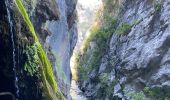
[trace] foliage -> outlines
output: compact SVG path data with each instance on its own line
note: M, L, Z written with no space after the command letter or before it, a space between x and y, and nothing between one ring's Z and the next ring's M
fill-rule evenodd
M132 26L127 23L125 22L123 23L116 29L115 33L119 35L127 33L129 30L130 32L131 27Z
M162 7L162 3L157 1L156 1L154 5L154 11L150 12L150 15L153 15L160 11Z
M145 87L144 91L147 95L153 99L162 100L170 100L170 87L164 86L165 87L160 87L152 88L152 89L148 87Z
M103 73L103 74L99 76L100 82L100 83L104 85L107 84L109 79L108 78L108 74L107 73Z
M75 56L76 58L75 59L77 63L76 68L77 66L78 73L78 77L79 81L87 80L88 78L88 74L87 76L88 70L89 69L85 67L83 63L82 65L81 57L81 53L79 51Z
M88 78L88 72L92 71L92 70L97 67L95 66L99 66L100 62L99 64L99 61L101 57L100 53L99 55L99 49L98 51L96 47L95 49L93 49L87 52L86 53L83 58L84 59L82 62L82 60L79 62L77 63L79 63L77 67L78 69L79 82L80 81L87 80Z
M162 4L157 2L154 6L155 11L157 11L161 10L162 6Z
M84 45L83 52L86 52L87 48L88 48L91 41L96 40L95 42L99 45L96 46L99 46L99 49L105 48L104 45L106 45L107 40L108 42L109 36L110 38L113 32L114 32L116 27L115 28L117 21L116 23L116 19L115 19L110 16L108 16L103 19L104 20L104 24L100 26L98 25L93 25L90 31L91 31L90 36L88 37L84 40L84 44L82 45Z
M105 15L113 14L117 13L119 12L117 12L120 7L119 0L105 0L103 1L104 7L104 11L103 11Z
M114 6L115 5L113 0L105 0L104 3L104 5L105 9L109 10L110 9L111 10Z
M33 46L27 46L25 50L24 51L26 55L26 59L27 59L24 66L24 70L29 73L27 74L32 76L35 75L36 72L38 72L38 67L39 61L38 63L39 58L38 57L36 44L31 45Z
M81 66L78 67L78 73L79 71L78 75L79 77L79 81L83 81L88 79L88 75L87 74L89 70L85 67L85 68Z
M96 22L91 28L90 31L90 35L88 37L87 36L83 42L83 51L82 49L81 54L82 56L79 55L78 58L77 63L78 63L77 65L78 71L79 81L86 80L88 79L88 72L90 72L94 69L97 69L100 65L100 61L103 55L105 54L108 47L107 46L108 41L109 41L112 34L115 31L117 23L116 19L114 17L107 15L105 15L101 18L103 19L97 19L101 21L100 22Z
M116 86L117 80L112 81L114 82L109 82L109 77L107 73L104 73L100 75L99 78L101 86L98 92L98 97L103 98L104 100L105 96L107 96L111 98L112 96L112 92L114 89L115 84Z
M56 83L52 68L49 60L46 54L41 45L37 36L34 28L30 20L25 8L24 7L21 0L15 0L15 3L19 11L23 18L29 29L32 34L32 38L33 37L37 47L37 54L39 59L38 60L41 67L40 68L41 80L42 78L43 83L43 87L44 93L45 91L48 96L48 99L52 100L57 97L53 94L58 93L56 94L62 98L62 99L64 98L61 93L57 90L57 83ZM53 92L51 91L52 89L53 91Z
M144 95L143 91L139 91L141 92L130 92L128 95L132 97L134 100L146 100L145 95Z
M131 96L134 100L146 100L146 96L150 98L152 100L170 100L170 87L165 86L163 87L158 87L152 88L146 87L142 90L144 91L136 92L131 92L127 95Z
M101 86L97 92L97 95L99 98L104 100L106 95L110 97L112 97L112 93L114 89L114 87L117 82L116 80L113 82L109 82L108 74L106 74L106 73L99 76L97 76L93 79L89 79L89 74L94 71L97 70L98 72L99 66L100 66L102 57L105 55L108 49L108 44L112 35L116 30L117 29L117 32L124 32L132 28L131 27L129 24L125 23L124 23L120 26L122 27L117 28L117 20L116 21L115 16L113 16L117 10L116 8L120 9L119 8L118 0L104 0L104 9L97 13L97 19L93 25L90 30L90 34L88 37L87 36L83 42L83 49L77 56L77 61L78 75L78 79L80 83L85 80L90 80L94 82L92 83L95 83L93 80L97 81L96 83L101 84Z

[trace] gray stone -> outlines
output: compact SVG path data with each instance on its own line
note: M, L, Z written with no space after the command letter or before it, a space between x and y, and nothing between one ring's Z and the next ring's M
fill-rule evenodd
M137 92L142 91L146 87L152 88L157 87L170 86L169 78L170 80L170 0L160 0L156 1L152 0L126 0L122 5L122 10L119 15L118 20L119 20L118 27L121 23L126 22L132 25L136 20L140 22L132 26L131 30L128 34L124 34L119 36L114 33L111 38L109 45L109 49L106 55L109 55L107 59L102 61L99 68L99 74L106 73L106 72L110 73L111 79L110 77L111 82L118 79L118 83L112 91L114 96L119 95L122 99L126 99L131 100L127 94L132 91ZM156 8L155 4L156 5L161 7L160 8ZM107 71L109 67L111 70ZM89 80L91 84L93 82ZM100 85L100 82L96 83ZM109 62L109 65L106 64ZM105 57L101 58L104 59Z

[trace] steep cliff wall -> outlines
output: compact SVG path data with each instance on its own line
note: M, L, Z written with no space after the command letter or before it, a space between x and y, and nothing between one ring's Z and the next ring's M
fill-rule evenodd
M106 42L99 42L100 44L98 46L98 38L95 37L99 35L96 35L94 37L89 44L86 51L84 53L80 53L79 56L80 60L78 60L79 64L78 66L80 71L79 76L79 83L82 90L87 97L91 100L95 99L104 100L124 99L133 100L169 100L170 97L169 92L170 94L169 87L170 89L169 77L170 79L169 57L170 53L169 52L170 18L170 11L169 13L170 4L169 0L109 0L105 0L110 1L107 5L107 1L105 10L110 6L106 6L112 3L118 5L117 9L114 8L109 10L112 17L110 17L116 20L116 22L110 26L112 26L113 31L109 31L112 35L111 38L109 37ZM97 31L96 34L107 33L107 31ZM94 52L99 49L101 50L100 54ZM104 43L104 49L100 49L102 44L100 43ZM82 79L82 77L87 74L87 76ZM84 71L86 73L80 73Z
M45 99L50 100L63 99L63 94L65 98L69 98L70 81L71 77L70 64L70 59L73 50L76 43L77 37L77 19L75 7L77 0L22 0L21 2L23 6L20 5L18 0L11 1L9 0L1 0L2 13L0 17L2 17L1 30L1 35L0 37L3 44L0 44L2 50L0 58L5 60L1 60L2 70L7 72L3 72L0 79L5 80L0 87L6 86L0 92L4 92L8 91L12 93L17 98L20 100L40 100ZM55 90L55 85L52 79L56 80L57 90ZM34 37L34 28L36 34L39 38ZM41 47L38 42L37 39L40 40ZM12 87L7 88L4 90L7 85ZM6 76L7 73L12 73L8 76ZM10 37L12 33L15 36ZM6 81L9 81L9 84L4 84L8 82ZM27 9L25 14L24 9ZM51 64L48 63L48 58ZM44 55L42 51L45 51ZM48 57L46 60L46 54ZM27 17L27 13L28 15L28 20ZM31 24L29 21L30 18ZM52 72L49 70L52 69ZM53 66L51 68L49 66Z

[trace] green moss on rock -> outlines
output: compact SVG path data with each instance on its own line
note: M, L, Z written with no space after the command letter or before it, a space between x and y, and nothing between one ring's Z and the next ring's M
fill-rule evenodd
M42 86L44 94L47 96L43 97L48 100L61 100L65 99L61 92L57 89L57 83L56 83L52 68L52 67L48 58L40 43L40 42L37 36L34 28L31 22L24 6L23 5L21 0L15 0L15 3L26 24L29 29L29 31L30 31L36 45L38 60L40 67L41 65L40 70L40 76L43 86Z

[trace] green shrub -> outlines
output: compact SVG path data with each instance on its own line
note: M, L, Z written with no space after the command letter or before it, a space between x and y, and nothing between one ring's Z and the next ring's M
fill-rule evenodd
M160 11L162 7L162 3L157 1L156 2L154 5L154 11L151 11L150 14L151 16L155 14Z
M105 86L105 84L106 86L109 80L108 75L107 73L103 73L103 74L99 76L100 82L101 83L104 88Z
M38 57L36 44L31 45L33 46L27 46L25 50L24 51L25 55L26 53L26 61L24 66L24 70L29 73L27 74L32 76L36 74L35 73L39 72L38 71L39 60L38 62L39 58Z
M79 60L77 61L78 73L79 80L82 81L83 79L87 80L88 76L88 72L90 72L94 69L98 69L100 65L100 61L102 57L105 54L107 47L108 49L107 44L110 39L111 36L115 30L117 22L116 19L110 16L105 16L104 18L103 16L102 22L105 22L101 25L95 24L96 25L92 26L90 36L86 38L85 39L83 42L83 47L82 56L79 56L81 60ZM87 50L90 46L90 42L91 44L93 41L94 45L88 52Z
M79 80L80 81L88 80L88 74L87 76L88 70L89 69L83 66L79 66L78 69L79 74L78 72Z
M118 11L118 10L120 7L119 0L105 0L103 1L104 7L104 14L107 15L114 13L117 11Z
M101 63L101 59L104 55L105 54L108 47L108 42L109 42L112 35L116 29L117 21L115 18L107 13L103 13L105 14L98 14L97 19L100 22L95 23L90 30L91 33L90 34L83 42L83 51L79 52L81 53L76 56L77 60L78 76L78 81L81 82L85 80L88 80L89 78L88 74L92 73L90 72L98 69ZM101 97L107 94L108 94L110 97L114 88L115 82L108 86L107 84L108 80L108 76L107 75L103 75L99 77L97 75L97 78L99 78L99 82L103 85L102 86L97 94L97 95ZM92 43L94 44L91 48L90 45ZM107 0L108 4L109 2L111 0ZM106 6L109 7L111 7L112 3L110 6ZM113 4L115 3L113 2L112 2Z
M127 94L135 100L146 100L145 96L143 92L143 91L139 92L129 92L131 93Z
M99 81L101 85L101 86L98 92L98 97L105 99L106 95L107 96L110 98L114 97L112 95L112 94L114 90L114 86L116 85L117 81L118 80L113 81L110 85L109 79L109 75L106 73L104 73L100 75L99 78L100 81Z
M160 3L156 3L154 6L155 11L157 11L161 10L162 6L162 4Z
M101 60L107 51L108 47L108 44L112 35L115 31L117 26L117 21L114 16L110 13L117 5L118 1L112 0L104 0L104 11L102 12L98 12L97 19L97 20L94 26L93 25L90 31L91 31L90 37L89 35L83 42L83 51L77 57L78 78L78 80L80 83L85 80L88 80L89 75L92 71L97 70L98 70L101 63ZM112 97L112 92L113 94L114 87L117 82L118 81L115 81L110 84L108 84L109 82L108 74L102 74L102 75L94 77L94 79L90 79L90 80L95 80L95 82L93 81L93 83L98 83L97 82L101 83L101 87L100 88L97 92L97 96L102 99L106 99L104 98L107 94L107 96ZM89 44L93 44L92 47L90 47L91 45ZM125 27L126 29L126 24Z
M98 48L94 48L88 52L85 52L85 54L83 54L83 58L82 59L84 60L77 61L78 63L77 67L78 69L78 77L79 81L87 80L88 78L88 72L91 72L95 67L96 69L98 65L99 67L100 62L99 64L100 57L101 59L101 54L99 54L99 50L96 49Z
M132 26L130 25L126 22L122 23L116 30L115 33L119 35L125 34L129 31L130 31Z
M135 100L147 100L146 97L150 98L152 100L170 100L170 87L166 86L162 87L160 87L152 88L152 89L148 87L146 87L142 90L144 91L136 92L129 92L131 93L127 94Z
M162 87L160 87L152 88L152 89L148 87L145 87L144 91L146 95L147 94L150 98L154 99L159 100L170 100L170 87L166 86Z

